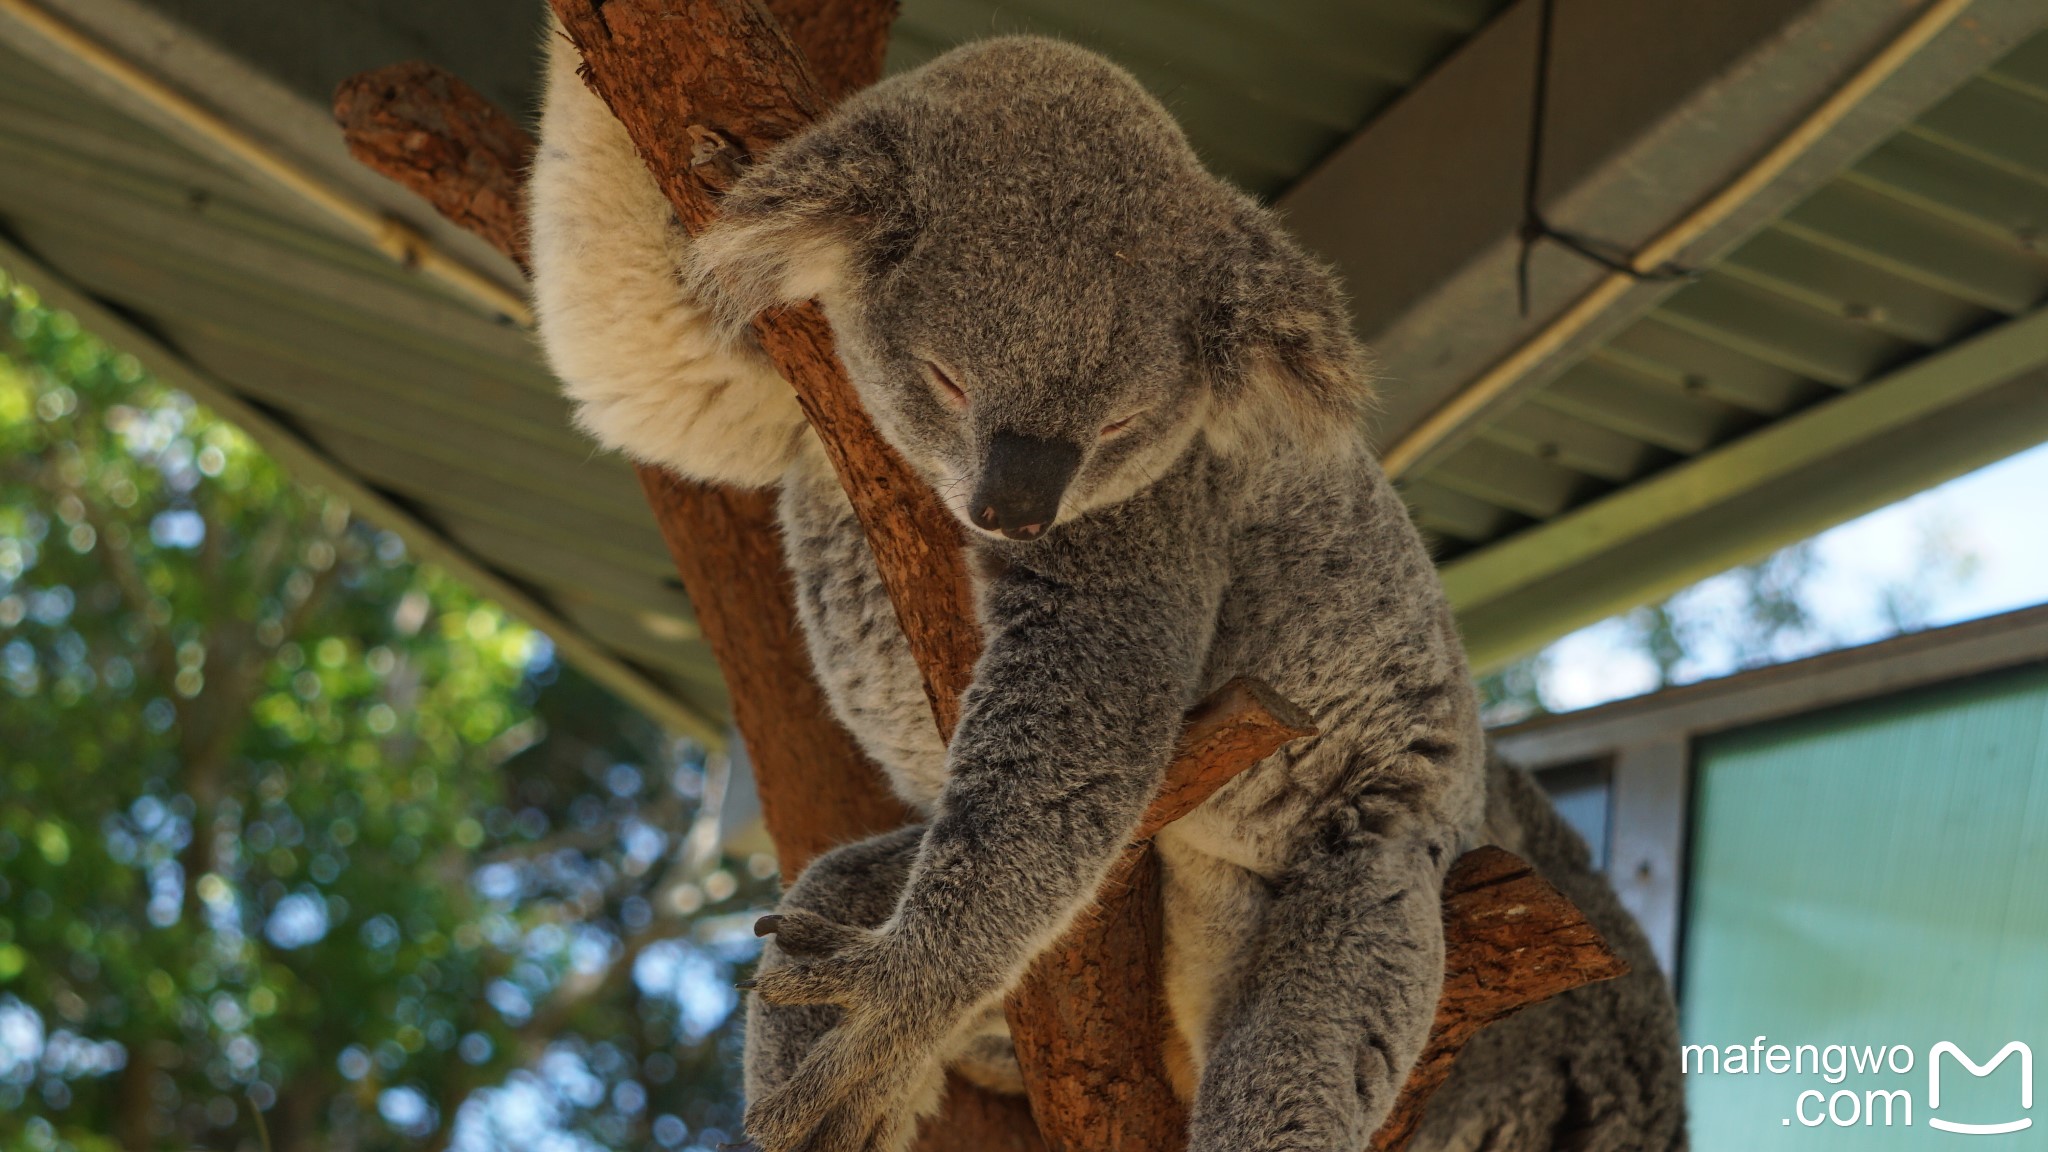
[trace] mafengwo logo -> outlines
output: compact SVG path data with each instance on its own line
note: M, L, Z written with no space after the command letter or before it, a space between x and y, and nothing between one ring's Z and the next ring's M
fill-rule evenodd
M2015 1055L2019 1056L2020 1080L2019 1108L2023 1112L2031 1109L2033 1100L2033 1059L2030 1047L2019 1041L2011 1041L1986 1064L1979 1065L1952 1042L1942 1041L1933 1046L1928 1057L1929 1069L1928 1107L1932 1112L1940 1107L1942 1056L1950 1056L1973 1076L1987 1077L2008 1058ZM1999 1135L2025 1130L2033 1123L2029 1116L1999 1123L1977 1124L1930 1117L1928 1123L1939 1130L1970 1135Z
M1781 1127L1816 1129L1925 1127L1959 1136L2003 1136L2031 1129L2034 1086L2033 1052L2027 1043L2013 1039L1981 1063L1957 1043L1945 1040L1929 1045L1923 1057L1907 1045L1778 1044L1760 1035L1747 1045L1684 1045L1681 1051L1682 1070L1689 1076L1817 1076L1828 1088L1787 1086L1789 1113L1778 1120ZM1992 1077L2011 1064L2017 1075L1997 1075L1997 1093L1971 1092L1967 1101L1957 1101L1957 1086ZM1917 1100L1910 1077L1917 1068L1925 1068L1925 1095ZM1944 1110L1944 1076L1947 1080L1949 1106Z

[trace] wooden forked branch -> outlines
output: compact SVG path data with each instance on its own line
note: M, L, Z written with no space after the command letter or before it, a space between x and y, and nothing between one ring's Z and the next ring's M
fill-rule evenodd
M1196 806L1230 778L1309 729L1289 706L1239 681L1197 710L1139 840L1119 860L1092 913L1040 960L1008 1006L1039 1132L1054 1149L1179 1148L1186 1119L1167 1081L1162 1054L1168 1029L1159 993L1156 867L1144 838ZM889 5L779 0L776 15L806 43L794 46L769 14L747 0L606 0L553 0L587 61L587 77L634 137L687 230L707 225L732 164L798 131L834 96L877 78ZM789 877L822 847L902 823L907 817L828 713L804 661L767 497L688 483L646 467L641 479L733 695L736 719L753 755L766 817ZM949 735L979 646L955 523L871 426L837 362L823 317L807 306L758 321L761 344L791 381L854 500L919 663L940 729ZM1484 849L1461 860L1446 882L1447 984L1429 1046L1373 1147L1403 1145L1462 1044L1484 1024L1552 994L1626 971L1570 903L1510 854ZM446 215L524 263L521 180L533 146L525 131L458 80L425 65L399 65L352 79L337 93L336 110L356 158L422 194ZM1034 1147L1029 1121L1000 1099L955 1091L948 1120L926 1134L924 1148ZM803 67L804 54L833 68L815 79Z

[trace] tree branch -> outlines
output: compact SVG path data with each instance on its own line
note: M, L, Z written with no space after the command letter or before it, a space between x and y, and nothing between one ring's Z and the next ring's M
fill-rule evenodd
M1501 848L1488 846L1465 853L1454 865L1444 883L1446 978L1429 1038L1393 1109L1371 1142L1373 1152L1394 1152L1405 1147L1422 1121L1428 1100L1449 1075L1458 1053L1482 1028L1530 1005L1581 986L1626 975L1631 970L1570 901L1523 860Z
M1090 1149L1177 1149L1185 1142L1186 1110L1171 1086L1167 1052L1172 1029L1161 992L1163 962L1158 865L1149 837L1196 808L1225 783L1289 742L1315 733L1306 716L1263 684L1244 678L1233 680L1190 714L1166 782L1140 822L1137 839L1114 862L1092 909L1037 959L1004 1008L1040 1129L1055 1151Z
M684 481L661 468L641 467L639 477L695 611L697 621L724 674L735 723L745 740L766 825L774 842L784 882L791 884L810 860L830 847L903 826L913 817L835 719L812 674L799 629L790 578L784 565L772 493L720 488Z
M765 820L773 836L785 880L792 880L815 854L842 843L900 826L911 817L831 712L812 675L800 635L771 494L718 488L682 479L661 468L639 466L641 484L729 689L735 720L754 765ZM399 64L350 78L338 89L334 111L353 155L362 163L420 194L455 222L475 231L523 266L525 161L534 145L523 127L462 81L427 64ZM808 19L801 25L828 34L871 27L868 43L841 42L835 50L846 68L866 68L829 78L834 89L860 87L878 78L891 2L830 7L874 9L872 15ZM475 205L505 206L509 215L479 213ZM802 7L805 0L783 0L783 7Z
M527 242L520 189L531 163L534 141L525 130L461 80L425 62L407 62L350 77L339 86L334 97L334 116L347 128L346 141L352 156L426 199L445 217L487 241L525 270L527 266Z
M739 0L553 0L553 8L583 57L585 79L627 129L687 233L699 234L714 221L727 167L703 162L703 140L721 141L740 159L766 151L811 123L826 108L826 98L786 35L760 5ZM792 386L851 498L916 661L941 735L949 740L980 646L972 590L962 557L960 528L929 489L876 431L837 359L829 325L814 304L757 318L754 329L764 351Z

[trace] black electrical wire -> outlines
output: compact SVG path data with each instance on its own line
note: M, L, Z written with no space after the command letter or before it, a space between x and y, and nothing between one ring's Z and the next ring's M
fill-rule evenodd
M1693 279L1699 275L1698 270L1667 263L1654 270L1637 270L1617 245L1606 244L1550 225L1541 211L1540 197L1556 0L1540 0L1536 66L1532 92L1527 164L1525 170L1522 223L1519 232L1521 247L1517 264L1517 296L1520 315L1526 319L1530 310L1530 268L1533 251L1539 243L1547 239L1584 259L1608 270L1646 283Z

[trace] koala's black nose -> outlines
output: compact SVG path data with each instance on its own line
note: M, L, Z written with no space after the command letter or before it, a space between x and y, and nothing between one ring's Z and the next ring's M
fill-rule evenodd
M1012 539L1027 540L1038 537L1056 518L1061 498L1077 469L1082 455L1079 444L1000 432L993 437L983 466L981 479L971 504L973 523L986 530L1000 533Z

